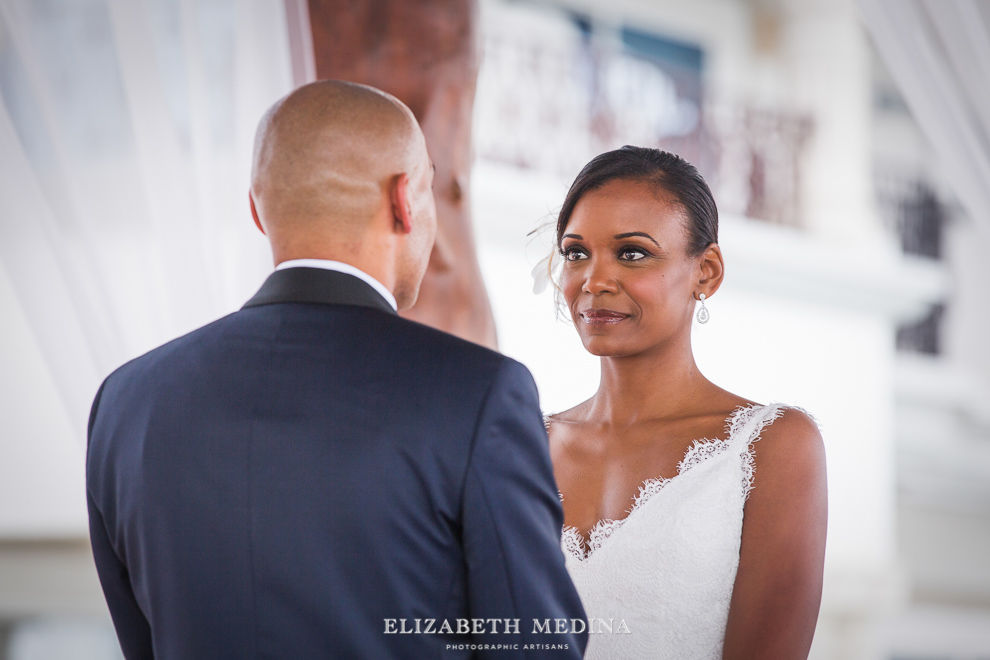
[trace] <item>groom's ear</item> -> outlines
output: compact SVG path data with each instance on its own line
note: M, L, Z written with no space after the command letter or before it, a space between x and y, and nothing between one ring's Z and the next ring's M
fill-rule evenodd
M409 196L409 177L405 172L394 177L391 188L391 204L395 230L407 234L411 232L412 228L412 215Z
M724 264L720 248L717 243L711 243L698 258L699 278L698 284L702 286L705 290L706 296L709 297L717 291L720 286L724 276Z
M267 235L261 223L255 204L252 193L249 191L248 195L249 197L249 203L252 217L256 226L263 235Z

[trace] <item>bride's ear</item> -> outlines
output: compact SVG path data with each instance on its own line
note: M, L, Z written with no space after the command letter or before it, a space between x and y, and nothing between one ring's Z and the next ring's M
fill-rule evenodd
M724 264L720 248L717 243L711 243L698 258L698 268L699 278L698 283L707 297L711 297L718 289L722 282L724 274Z

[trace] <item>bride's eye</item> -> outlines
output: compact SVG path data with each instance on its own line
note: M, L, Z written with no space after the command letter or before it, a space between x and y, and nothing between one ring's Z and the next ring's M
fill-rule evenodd
M636 261L644 258L647 256L645 252L638 248L628 247L624 247L620 249L618 256L621 260L632 261Z
M566 261L573 261L582 260L588 257L582 249L575 247L570 247L565 249L564 249L562 253Z

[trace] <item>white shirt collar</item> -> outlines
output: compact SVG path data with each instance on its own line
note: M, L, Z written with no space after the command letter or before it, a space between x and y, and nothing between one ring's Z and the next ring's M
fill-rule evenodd
M275 270L281 270L296 267L320 268L347 274L357 277L371 286L397 311L397 303L394 296L381 282L359 269L349 264L332 260L316 259L295 259L282 262L277 265Z

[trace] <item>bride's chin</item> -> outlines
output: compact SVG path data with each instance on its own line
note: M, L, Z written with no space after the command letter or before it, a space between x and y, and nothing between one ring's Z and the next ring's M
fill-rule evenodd
M587 352L597 357L625 357L637 352L629 349L628 342L617 341L611 338L593 337L583 343Z

